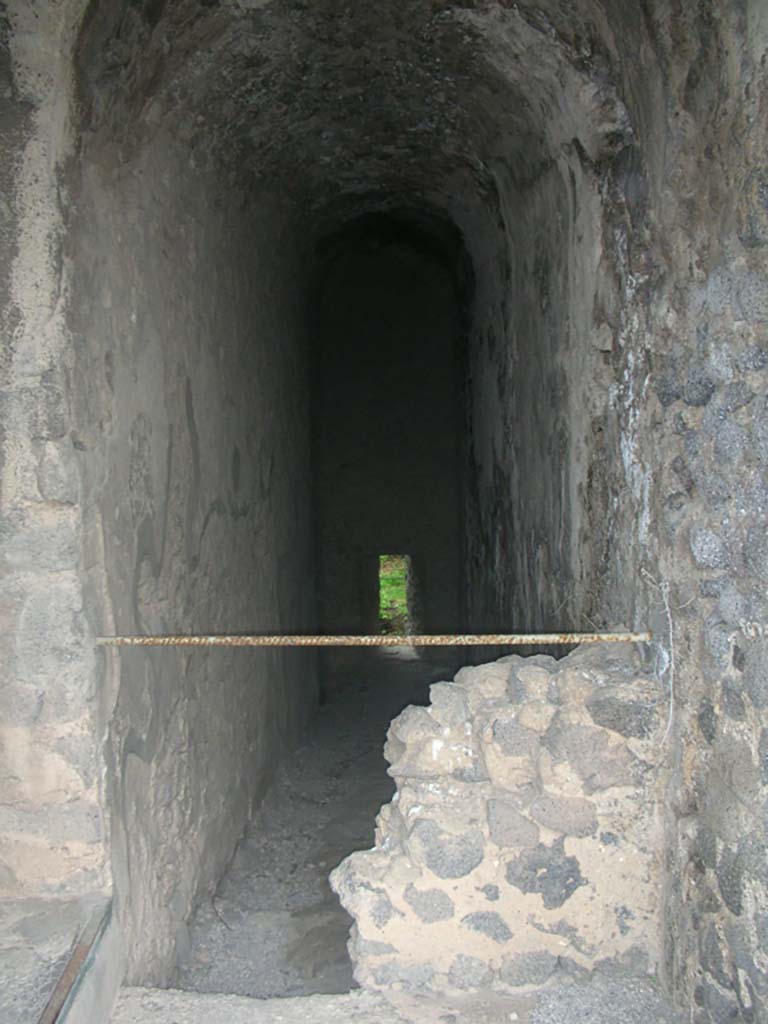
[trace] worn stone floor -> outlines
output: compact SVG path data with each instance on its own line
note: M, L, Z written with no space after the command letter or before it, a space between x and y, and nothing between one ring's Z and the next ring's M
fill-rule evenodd
M328 873L351 851L372 846L375 816L394 791L382 753L388 722L408 703L426 703L429 683L452 674L450 669L417 659L409 650L393 649L383 653L370 652L347 671L333 698L320 709L304 743L286 760L259 813L243 840L214 898L200 906L190 926L190 949L179 970L178 985L181 989L265 998L348 992L354 985L346 944L351 920L328 885Z

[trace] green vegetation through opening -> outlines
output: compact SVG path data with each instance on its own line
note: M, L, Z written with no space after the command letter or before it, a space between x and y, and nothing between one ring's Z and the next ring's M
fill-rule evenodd
M409 628L408 589L409 559L408 555L398 555L388 554L379 556L379 624L381 633L407 633Z

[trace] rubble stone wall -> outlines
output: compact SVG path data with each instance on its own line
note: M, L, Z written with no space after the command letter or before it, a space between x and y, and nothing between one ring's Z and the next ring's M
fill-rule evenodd
M612 961L637 972L654 971L660 956L661 829L657 796L665 742L666 696L643 651L606 644L580 648L560 661L544 656L503 658L495 663L461 669L453 681L432 685L430 707L408 707L392 722L385 751L398 791L378 817L375 848L350 855L331 876L332 885L355 920L349 945L359 984L372 989L506 990L543 984L557 972L581 973Z

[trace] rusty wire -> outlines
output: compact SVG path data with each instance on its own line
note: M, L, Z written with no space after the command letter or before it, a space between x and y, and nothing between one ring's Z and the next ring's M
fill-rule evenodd
M590 633L543 633L428 635L417 634L345 635L167 635L133 635L96 637L96 644L103 646L126 647L373 647L408 646L416 647L439 646L520 646L569 645L603 643L643 643L652 641L651 632L594 632Z

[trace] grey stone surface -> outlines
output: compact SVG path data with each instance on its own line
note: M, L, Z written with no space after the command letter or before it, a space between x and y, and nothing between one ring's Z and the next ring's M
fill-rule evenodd
M744 699L740 687L731 680L724 680L722 688L721 695L723 712L734 721L744 721L747 713Z
M717 863L717 838L714 832L708 825L701 823L698 830L696 841L696 849L706 867L714 869Z
M747 347L744 351L740 353L737 359L737 363L738 369L742 372L760 371L768 367L768 350L761 346L753 345Z
M754 822L755 827L748 833L743 835L739 838L737 849L737 858L746 877L755 881L764 888L768 888L768 853L764 841L763 833L759 826L758 822Z
M463 924L468 928L485 936L500 944L508 942L512 935L511 931L501 915L493 911L476 911L461 918Z
M515 721L508 718L500 718L493 723L493 739L498 745L503 754L512 757L519 757L530 756L535 753L538 747L538 739L535 733L519 724Z
M440 736L440 724L431 717L425 708L417 706L407 706L390 725L390 731L392 736L404 743L426 736Z
M720 938L714 925L710 924L702 936L700 942L700 961L703 969L715 979L718 984L727 988L731 986L731 978L725 969L725 963Z
M633 776L633 757L624 746L612 744L608 734L604 730L581 725L564 723L556 715L543 741L555 758L567 761L574 766L584 782L586 791L590 793L616 786L631 784Z
M743 905L743 864L736 851L730 848L725 848L719 858L716 870L716 874L720 893L728 909L737 916L742 913Z
M502 847L529 847L537 844L539 837L539 830L535 823L521 813L513 798L495 798L488 801L487 814L490 837L493 842Z
M482 833L478 830L471 830L458 835L453 835L440 828L434 821L427 819L419 819L411 832L410 845L419 850L429 870L442 879L454 879L464 877L479 865L483 858L484 848Z
M708 404L715 391L715 384L706 373L697 368L690 372L683 388L682 395L684 402L690 406L703 406Z
M392 953L396 953L396 949L391 944L358 938L360 936L355 936L352 940L355 944L356 948L362 956L384 956Z
M726 567L728 563L727 551L721 537L709 528L694 526L691 531L690 538L690 547L695 561L699 567L706 569L721 569Z
M592 1024L680 1024L682 1018L676 1015L659 993L646 982L636 979L597 978L588 983L563 986L542 993L529 1017L529 1024L574 1024L587 1021Z
M740 1014L735 994L724 991L705 977L698 990L700 994L700 1000L707 1012L713 1024L727 1024L738 1021Z
M657 712L652 706L639 702L623 701L616 698L598 696L587 701L587 708L595 724L619 733L626 737L645 738L657 724Z
M761 710L768 706L768 643L763 641L751 645L746 655L743 677L744 687L754 706Z
M700 731L710 745L715 739L717 727L717 718L713 703L710 699L706 698L702 701L697 715Z
M500 979L506 984L513 987L528 985L542 985L548 981L558 965L558 958L546 951L524 953L512 958L505 958L500 969Z
M2 547L2 563L4 570L28 573L39 572L43 573L64 571L71 568L75 562L77 551L79 525L74 511L66 506L47 509L44 513L27 510L10 513L0 516L0 543Z
M396 987L409 991L417 991L425 989L433 978L434 972L433 968L427 964L400 963L396 960L390 960L379 965L374 964L371 972L375 984L382 987Z
M469 719L469 711L468 702L463 688L453 683L440 682L430 686L430 702L433 716L440 724L453 728L463 728Z
M449 982L454 988L472 990L487 988L493 979L493 971L485 961L475 957L460 954L453 961L448 976Z
M413 909L419 918L426 923L450 919L454 913L454 904L448 895L439 889L431 889L421 890L410 884L403 893L406 901Z
M543 794L532 802L529 813L536 821L550 829L574 836L585 836L594 834L597 828L597 817L594 804L584 798L555 796L551 794Z
M575 857L565 854L563 840L558 840L548 847L542 844L531 850L525 850L515 859L509 862L506 869L506 878L509 884L525 893L536 893L541 895L544 907L550 909L561 907L585 881L581 873L578 861Z
M768 727L761 730L758 747L758 755L761 777L764 784L768 786Z
M744 380L739 380L730 384L723 390L722 401L723 408L729 413L745 407L755 398L755 393ZM766 354L760 350L753 350L749 353L745 353L741 360L742 366L746 369L761 369L761 360Z
M371 908L370 912L372 920L378 928L384 928L389 922L395 912L389 897L386 892L382 890L377 890L371 902Z

